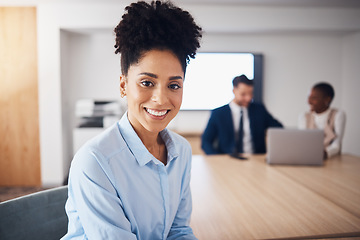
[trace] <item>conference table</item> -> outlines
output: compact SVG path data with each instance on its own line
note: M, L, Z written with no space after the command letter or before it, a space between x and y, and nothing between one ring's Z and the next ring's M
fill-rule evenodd
M193 155L191 185L193 205L193 210L190 224L195 234L200 240L253 239L314 239L354 237L360 239L360 158L349 155L343 155L326 160L323 166L308 166L270 165L265 162L265 155L247 155L248 160L239 160L226 155Z

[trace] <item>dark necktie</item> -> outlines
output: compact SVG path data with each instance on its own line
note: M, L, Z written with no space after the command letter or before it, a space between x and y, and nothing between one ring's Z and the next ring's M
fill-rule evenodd
M240 115L240 119L238 135L237 148L237 152L239 153L243 153L243 111L241 108Z

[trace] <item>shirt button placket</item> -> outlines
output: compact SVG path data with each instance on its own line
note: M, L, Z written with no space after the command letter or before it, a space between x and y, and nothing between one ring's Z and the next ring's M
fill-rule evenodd
M158 169L160 178L160 182L161 186L163 201L163 206L165 214L164 219L164 224L163 239L165 239L167 238L166 233L166 229L168 229L167 223L168 225L169 221L169 215L170 207L169 190L169 186L168 177L166 169L166 168L162 163L158 165Z

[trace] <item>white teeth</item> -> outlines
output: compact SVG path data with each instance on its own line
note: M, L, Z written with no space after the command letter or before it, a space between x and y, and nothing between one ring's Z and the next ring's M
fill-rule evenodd
M150 109L146 108L146 111L151 114L155 116L162 116L166 114L167 112L167 110L161 111L157 111Z

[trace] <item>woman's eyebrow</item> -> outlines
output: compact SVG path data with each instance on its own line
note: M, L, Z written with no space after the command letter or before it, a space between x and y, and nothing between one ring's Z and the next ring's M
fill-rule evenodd
M154 78L156 78L157 80L158 76L158 75L151 73L147 72L143 72L138 75L144 75ZM184 78L181 76L172 76L168 79L171 80L176 80L180 79L180 80Z
M138 75L145 75L153 78L157 78L159 77L155 74L147 72L143 72Z
M176 80L181 79L179 80L184 79L180 76L173 76L168 79L170 80Z

